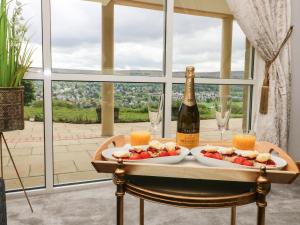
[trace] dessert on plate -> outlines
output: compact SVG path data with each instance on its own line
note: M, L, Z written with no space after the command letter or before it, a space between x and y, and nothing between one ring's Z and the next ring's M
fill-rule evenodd
M233 163L239 164L244 166L253 167L259 167L263 165L269 167L276 167L276 163L273 161L270 153L260 153L256 151L241 151L234 148L229 148L214 146L206 145L200 153L201 154L205 157L212 158L214 159L227 161Z
M162 143L156 140L154 140L149 142L149 145L145 146L136 146L132 147L128 150L124 150L118 151L113 152L112 156L117 159L121 158L125 160L140 160L144 159L161 157L172 156L176 156L180 154L180 147L174 142L172 142Z

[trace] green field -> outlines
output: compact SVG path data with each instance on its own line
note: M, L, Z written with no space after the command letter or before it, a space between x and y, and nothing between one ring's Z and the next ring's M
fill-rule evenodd
M60 102L56 102L53 106L53 121L56 122L74 123L79 124L98 123L96 108L81 108L70 105ZM122 123L131 122L145 122L149 121L148 116L147 110L145 108L137 109L127 108L121 107L119 113L118 122ZM43 107L41 103L37 103L30 106L25 106L25 116L24 114L25 120L28 120L33 117L35 121L43 121ZM215 118L214 114L213 103L202 103L198 105L200 113L200 119L211 119ZM231 118L238 118L242 117L242 102L232 102L232 109ZM172 116L176 119L176 114ZM173 110L177 111L177 107Z

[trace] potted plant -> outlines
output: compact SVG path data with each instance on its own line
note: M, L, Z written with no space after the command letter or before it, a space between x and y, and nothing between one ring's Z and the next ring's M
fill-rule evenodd
M25 74L32 63L31 59L33 51L28 45L28 40L26 37L27 27L22 16L22 4L18 0L9 18L8 13L9 3L5 0L1 0L0 7L0 132L13 130L24 129L24 89L21 85L21 82Z

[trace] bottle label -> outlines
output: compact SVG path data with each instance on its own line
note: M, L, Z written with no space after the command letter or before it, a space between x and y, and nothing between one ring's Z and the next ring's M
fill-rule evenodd
M193 133L187 134L189 133L183 133L177 132L176 137L176 143L179 145L190 149L199 145L199 133Z

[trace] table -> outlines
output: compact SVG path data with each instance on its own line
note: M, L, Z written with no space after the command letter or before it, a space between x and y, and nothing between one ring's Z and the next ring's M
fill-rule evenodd
M98 172L114 173L113 181L116 186L117 216L117 225L124 225L124 195L127 193L140 198L140 225L144 225L144 200L170 205L182 207L201 208L222 208L227 207L231 208L231 225L236 225L236 207L244 204L256 203L258 212L257 215L257 225L265 225L265 209L267 205L266 197L271 188L271 183L291 183L299 175L299 171L294 161L281 149L269 143L258 143L257 147L259 151L266 151L271 148L287 161L288 165L284 171L267 171L264 166L260 170L217 168L200 166L182 165L158 165L118 161L119 162L105 161L100 153L111 145L119 147L127 143L126 136L116 136L111 138L100 146L97 150L92 160L92 164ZM229 145L232 143L221 143L224 145ZM168 139L162 139L162 141L171 141Z

